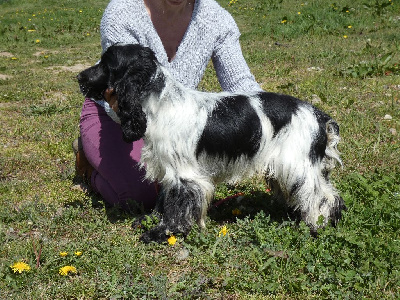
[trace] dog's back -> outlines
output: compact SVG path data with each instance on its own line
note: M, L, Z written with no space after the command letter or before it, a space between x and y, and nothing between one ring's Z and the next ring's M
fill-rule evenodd
M219 181L235 182L246 176L252 176L255 172L262 173L276 170L275 164L281 164L281 159L292 160L298 160L304 157L309 158L312 163L321 162L327 153L340 162L336 148L339 137L338 127L336 123L331 117L310 104L290 96L264 92L251 95L235 95L225 96L218 99L207 120L204 128L197 144L196 157L209 172ZM334 145L331 141L337 141ZM249 164L253 165L250 169Z

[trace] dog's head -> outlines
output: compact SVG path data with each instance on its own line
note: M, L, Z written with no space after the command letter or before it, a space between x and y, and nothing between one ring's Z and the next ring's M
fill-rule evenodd
M154 90L152 79L157 70L158 64L155 55L151 49L139 45L127 44L118 44L112 46L103 54L99 63L79 73L77 77L82 94L86 97L98 100L104 99L103 96L105 90L109 88L114 90L117 96L119 113L117 113L120 120L123 133L123 139L127 142L131 142L141 138L145 135L147 119L141 105L142 100Z

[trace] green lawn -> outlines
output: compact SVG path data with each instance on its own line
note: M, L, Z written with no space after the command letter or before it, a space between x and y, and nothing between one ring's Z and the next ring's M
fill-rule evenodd
M237 186L219 186L216 196L217 200L242 191L243 195L211 209L205 231L194 228L186 240L179 239L175 245L145 245L138 240L143 229L132 229L131 225L136 216L117 209L106 208L99 197L74 189L74 156L71 149L71 141L77 137L82 98L75 77L78 72L96 62L100 57L99 22L108 1L0 0L0 174L0 299L328 299L400 299L400 3L396 0L333 1L253 0L217 0L234 15L242 34L242 48L252 72L265 90L290 94L313 103L333 116L341 126L342 142L339 146L345 166L334 171L333 178L348 207L338 227L321 230L318 238L311 238L307 227L290 220L280 208L274 206L263 182L255 178ZM199 88L214 91L220 89L211 65ZM14 273L11 267L16 262L25 262L31 270ZM75 266L76 274L60 275L60 267ZM226 225L227 235L219 234ZM152 226L149 219L142 227Z

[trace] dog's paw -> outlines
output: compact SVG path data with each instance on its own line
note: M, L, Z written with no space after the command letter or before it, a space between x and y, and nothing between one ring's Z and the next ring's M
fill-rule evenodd
M167 240L170 236L172 234L168 235L167 236L167 231L164 226L158 226L146 232L140 237L140 240L145 243L149 243L153 242L162 243L167 242Z

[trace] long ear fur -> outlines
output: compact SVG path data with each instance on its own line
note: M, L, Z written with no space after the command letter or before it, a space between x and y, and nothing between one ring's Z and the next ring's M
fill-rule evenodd
M117 89L119 114L118 114L121 122L121 126L123 134L123 140L129 143L138 140L144 136L147 126L147 121L146 116L142 109L140 97L140 91L137 84L129 81L125 81L122 88Z
M156 71L157 66L153 52L146 48L144 48L140 51L134 51L129 58L128 68L127 68L123 77L115 83L115 90L118 97L119 119L120 117L124 141L129 142L136 141L144 136L147 126L147 121L145 113L143 112L141 104L143 99L149 95L152 90L152 77Z

